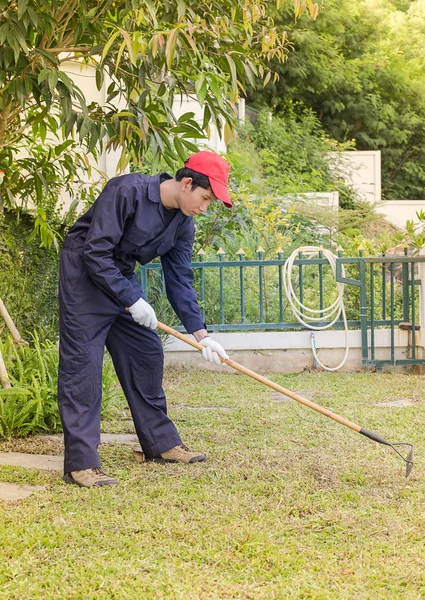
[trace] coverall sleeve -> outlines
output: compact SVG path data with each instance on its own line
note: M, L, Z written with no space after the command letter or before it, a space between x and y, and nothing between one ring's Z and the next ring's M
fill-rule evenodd
M83 258L90 277L95 284L124 307L131 306L142 296L116 266L113 259L113 250L122 237L126 220L134 214L133 200L122 186L107 184L95 203L91 224L88 230L83 250Z
M167 296L172 307L188 332L192 333L201 329L207 329L201 314L197 299L197 295L193 287L194 274L191 266L194 235L194 229L193 222L190 222L185 234L178 238L177 242L171 250L161 257Z

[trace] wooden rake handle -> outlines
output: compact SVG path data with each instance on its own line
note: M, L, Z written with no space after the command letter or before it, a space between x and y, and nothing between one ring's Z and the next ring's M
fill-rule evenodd
M309 400L281 386L251 370L230 359L223 359L220 357L221 362L226 364L238 371L279 392L335 421L349 428L360 434L362 428L356 424ZM162 323L159 321L157 327L163 331L185 342L198 350L202 351L204 347L202 344Z

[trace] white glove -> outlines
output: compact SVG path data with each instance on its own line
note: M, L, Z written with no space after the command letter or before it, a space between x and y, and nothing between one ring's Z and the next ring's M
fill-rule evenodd
M229 357L223 348L218 342L214 341L211 337L208 336L201 339L199 343L205 346L202 351L202 355L205 360L216 363L217 365L221 365L222 363L220 360L219 356L224 359L228 359Z
M157 320L155 312L153 308L141 297L137 302L130 306L128 309L132 315L134 320L141 325L152 329L156 329L157 325Z

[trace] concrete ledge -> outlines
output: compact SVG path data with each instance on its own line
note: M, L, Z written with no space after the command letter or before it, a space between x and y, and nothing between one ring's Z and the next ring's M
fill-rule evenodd
M311 331L297 331L295 332L261 332L211 333L212 337L222 345L233 360L252 370L262 372L300 372L314 367L314 358L311 346ZM180 340L173 338L168 341L165 351L165 358L167 366L191 368L219 371L228 367L220 367L202 360L198 351ZM345 353L345 331L330 330L328 331L314 332L316 349L320 360L330 368L340 365ZM350 330L348 334L349 352L347 360L340 372L349 372L362 371L361 330ZM375 355L377 359L389 359L390 355L391 332L387 329L375 330ZM399 359L407 358L407 349L409 342L409 331L396 329L394 333L395 339L395 356Z
M261 373L274 372L289 373L300 372L314 367L314 358L311 350L303 349L293 349L289 350L265 350L255 351L251 350L237 351L229 351L230 358L247 368ZM197 352L175 352L166 353L166 365L179 368L198 369L238 373L228 366L220 366L204 361ZM319 351L320 360L325 364L331 367L336 366L341 362L345 353L345 349ZM360 349L354 349L349 352L349 357L340 372L362 371Z

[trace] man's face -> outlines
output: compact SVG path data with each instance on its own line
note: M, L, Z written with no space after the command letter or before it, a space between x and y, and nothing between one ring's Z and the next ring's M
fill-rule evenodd
M211 189L205 189L201 187L197 187L192 190L192 178L183 178L180 182L179 209L187 216L194 216L198 214L206 212L211 201L216 199L216 198Z

